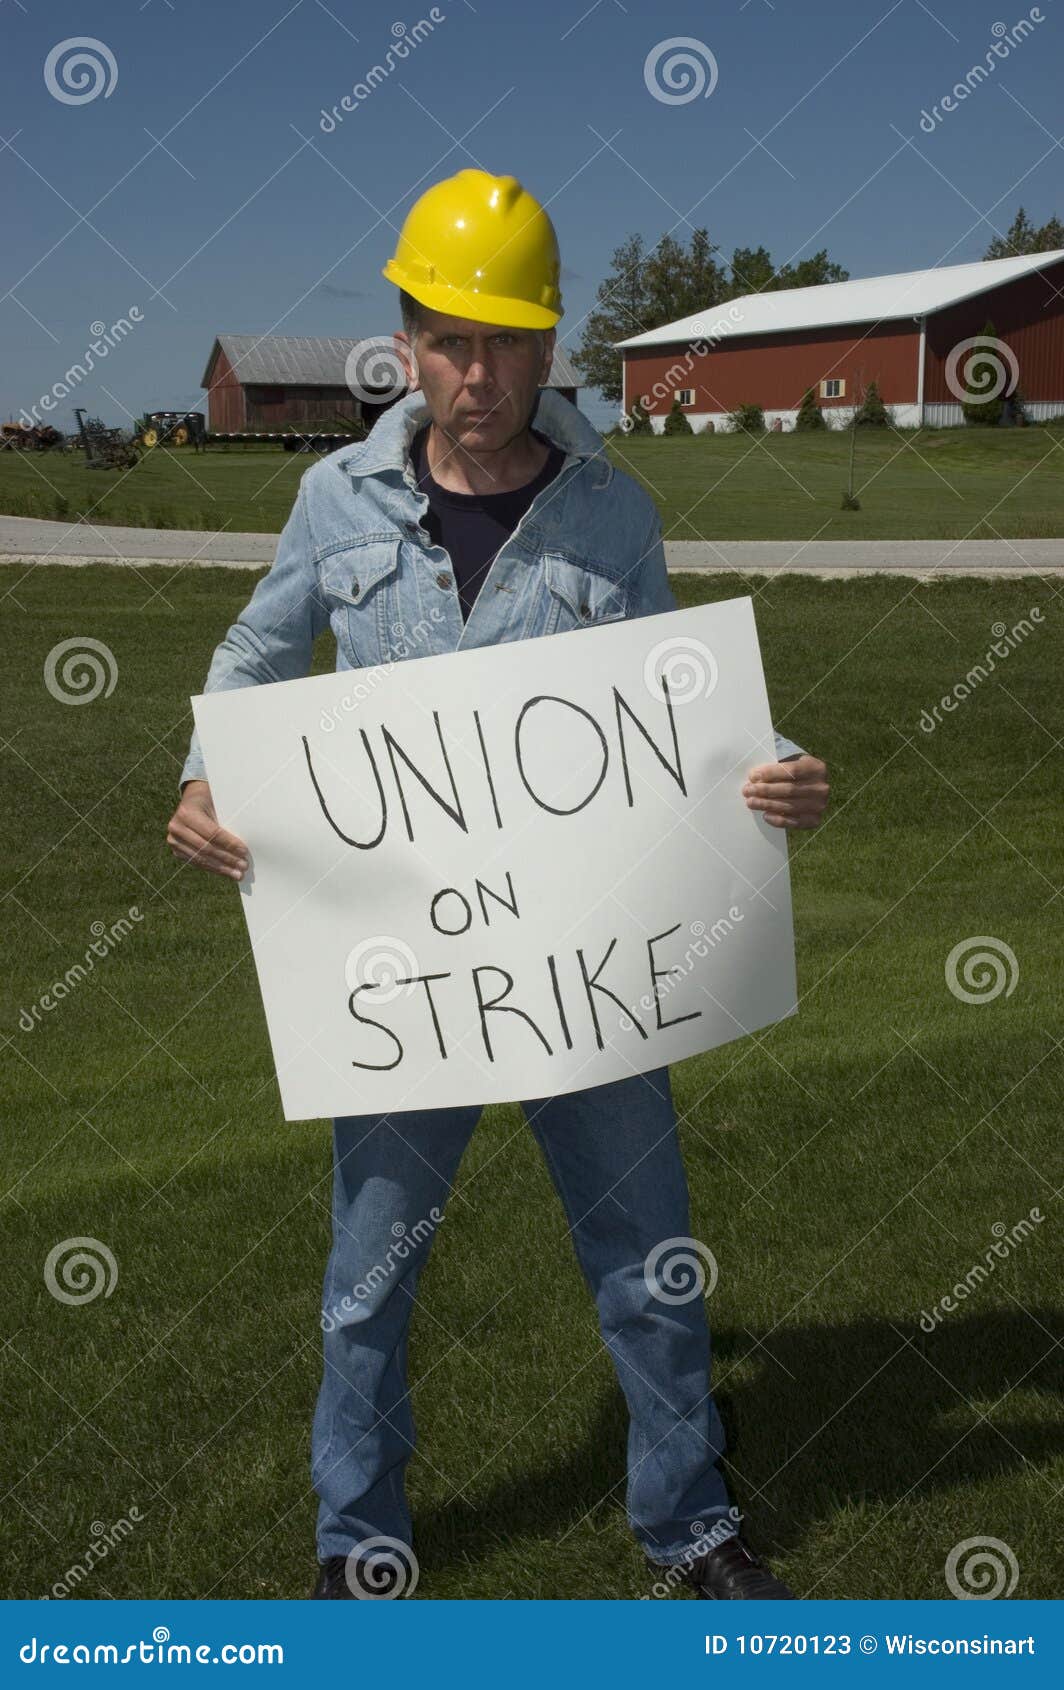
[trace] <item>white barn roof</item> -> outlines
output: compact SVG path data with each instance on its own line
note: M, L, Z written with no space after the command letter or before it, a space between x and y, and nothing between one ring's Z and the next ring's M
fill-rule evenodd
M710 337L721 338L834 327L838 325L924 316L988 291L1008 281L1041 270L1064 259L1064 248L1052 252L948 266L747 295L613 344L619 349L650 347Z

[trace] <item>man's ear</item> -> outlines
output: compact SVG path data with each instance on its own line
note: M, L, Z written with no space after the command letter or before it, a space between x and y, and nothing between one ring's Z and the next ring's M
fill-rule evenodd
M553 357L556 340L556 330L552 328L544 332L543 347L543 360L541 365L539 385L544 386L548 381L553 361Z
M409 336L404 329L395 332L393 338L400 361L406 374L409 391L416 391L420 389L420 377L415 353Z

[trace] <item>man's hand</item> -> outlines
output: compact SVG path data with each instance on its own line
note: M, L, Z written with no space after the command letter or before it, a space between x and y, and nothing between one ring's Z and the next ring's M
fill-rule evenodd
M811 830L820 824L829 799L829 788L826 765L815 757L803 755L792 760L758 766L751 770L742 791L748 807L762 813L765 821L776 827Z
M167 841L174 856L194 863L206 871L240 880L248 865L248 853L245 843L234 835L219 827L209 785L206 781L192 780L185 785L180 802L169 823Z

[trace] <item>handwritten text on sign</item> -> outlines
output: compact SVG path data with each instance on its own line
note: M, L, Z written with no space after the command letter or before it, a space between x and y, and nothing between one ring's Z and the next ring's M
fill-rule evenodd
M740 1036L794 1011L795 985L785 837L748 810L739 792L747 769L775 757L751 601L740 599L579 632L295 681L210 693L192 700L219 820L249 843L252 866L241 887L287 1119L541 1098L646 1071Z

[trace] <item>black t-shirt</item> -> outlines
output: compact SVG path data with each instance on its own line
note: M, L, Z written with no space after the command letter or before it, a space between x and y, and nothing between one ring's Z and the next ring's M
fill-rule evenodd
M550 449L542 470L533 480L513 490L487 494L456 493L442 486L432 477L427 461L427 440L430 424L424 424L413 439L411 453L416 480L430 502L423 522L433 543L444 547L450 556L461 605L463 620L467 620L475 599L497 553L508 540L540 490L556 476L565 460L565 452L537 431L531 432Z

